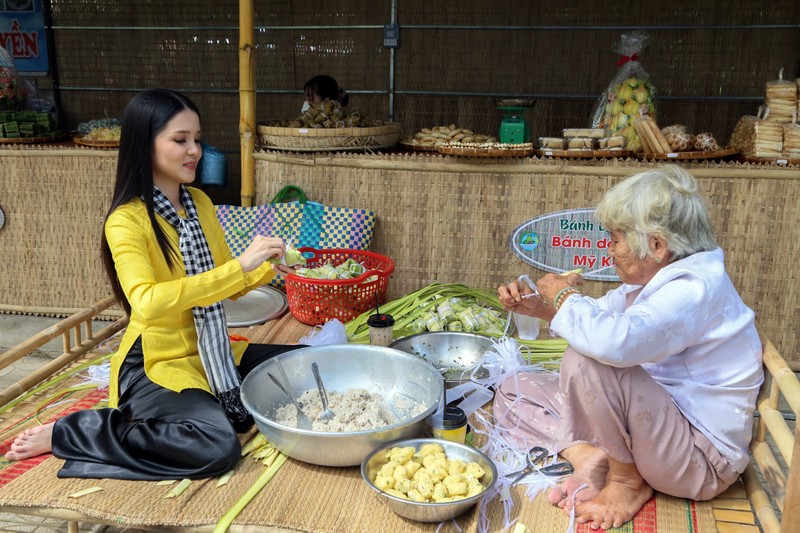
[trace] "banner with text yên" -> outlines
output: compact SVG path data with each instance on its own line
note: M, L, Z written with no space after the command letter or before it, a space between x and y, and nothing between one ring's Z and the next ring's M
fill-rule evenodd
M583 278L604 281L620 281L615 272L613 259L606 253L610 240L610 235L594 217L595 208L580 208L541 215L525 222L517 227L510 235L509 246L515 255L528 264L549 272L559 273L579 268L583 268Z

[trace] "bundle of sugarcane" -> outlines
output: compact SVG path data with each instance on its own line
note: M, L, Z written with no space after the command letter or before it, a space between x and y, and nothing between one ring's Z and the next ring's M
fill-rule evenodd
M730 144L739 149L744 156L773 158L781 156L783 149L783 124L767 121L760 116L764 111L759 108L759 116L746 115L740 118L732 134Z
M782 154L784 158L793 159L800 158L800 125L797 124L797 109L793 114L793 118L791 123L783 125L783 150Z
M642 144L645 153L668 153L672 151L671 147L665 136L663 135L653 119L647 115L641 115L634 120L634 127Z
M782 80L783 70L781 69L778 80L771 80L766 83L765 98L765 105L769 109L769 113L766 119L772 122L784 123L791 122L793 114L797 108L798 102L798 91L797 84L788 80Z

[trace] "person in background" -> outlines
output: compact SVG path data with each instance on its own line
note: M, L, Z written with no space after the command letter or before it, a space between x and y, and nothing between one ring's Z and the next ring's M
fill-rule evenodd
M202 154L200 113L194 103L181 93L154 88L135 95L124 110L115 187L101 243L102 257L113 289L130 318L118 350L111 358L108 409L78 411L52 423L25 430L16 438L5 458L19 460L49 452L66 461L58 476L150 480L211 477L228 471L238 463L241 448L237 433L248 429L254 421L241 403L240 381L262 361L298 346L249 344L229 340L222 299L235 298L273 279L277 267L267 260L283 256L285 245L280 239L257 235L240 257L232 258L212 202L201 190L191 187Z
M326 75L318 75L305 82L304 89L305 101L300 113L303 113L309 109L312 104L319 104L327 100L339 103L342 107L346 107L349 102L349 96L344 89L340 87L334 78Z
M582 276L548 274L536 284L539 297L521 298L535 292L514 282L498 287L499 297L506 310L550 320L552 330L568 341L557 382L548 375L529 373L519 377L519 389L513 390L513 378L502 383L495 400L495 415L504 427L514 427L528 447L555 436L557 450L573 465L574 475L549 492L548 499L594 529L618 527L632 518L656 491L678 497L707 501L730 487L749 462L749 447L757 392L763 380L761 342L754 323L754 313L742 301L725 270L723 253L716 242L709 214L693 177L679 166L666 166L631 176L609 189L597 208L596 217L610 233L609 255L623 284L597 300L581 294Z

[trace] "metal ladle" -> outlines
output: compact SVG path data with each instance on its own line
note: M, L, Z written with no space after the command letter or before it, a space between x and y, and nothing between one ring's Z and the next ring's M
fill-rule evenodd
M317 362L312 362L312 371L317 384L322 405L322 411L318 417L320 420L329 421L335 417L335 413L328 408L328 400L327 393L319 373Z
M289 393L287 388L271 373L267 372L268 375L272 380L289 398L293 403L297 410L297 429L312 430L312 423L303 410L301 406L297 401L292 394Z

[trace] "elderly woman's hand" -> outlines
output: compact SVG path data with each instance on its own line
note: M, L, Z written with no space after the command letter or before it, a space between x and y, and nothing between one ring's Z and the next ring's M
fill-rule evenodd
M544 300L550 305L554 305L554 300L560 291L569 287L576 287L583 284L583 279L581 275L576 273L570 273L566 275L548 274L539 280L538 284L538 289Z
M546 320L550 320L554 314L554 310L543 300L539 294L535 292L526 284L521 284L515 281L505 285L501 285L498 289L498 298L505 310L520 314L532 316Z

